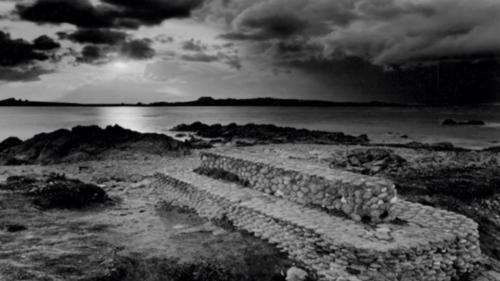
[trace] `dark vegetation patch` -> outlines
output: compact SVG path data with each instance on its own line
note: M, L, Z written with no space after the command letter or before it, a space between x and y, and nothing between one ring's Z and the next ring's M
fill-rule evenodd
M500 174L498 170L493 167L489 168L480 168L440 166L441 167L430 167L418 169L411 169L389 176L395 181L398 192L403 198L409 201L415 202L458 213L466 216L474 220L479 224L480 244L482 252L491 257L500 260L500 220L498 219L500 211L497 207L491 208L490 202L499 202L498 194L500 190Z
M34 164L38 163L47 164L65 161L77 161L86 160L99 157L104 153L112 151L130 151L163 155L168 154L184 154L188 152L188 147L183 143L163 134L145 133L141 133L122 128L116 125L114 126L109 126L104 129L97 126L77 126L70 130L63 129L48 133L39 134L21 143L17 138L11 138L7 139L0 144L0 164L18 165L21 164Z
M470 151L470 149L463 148L454 146L452 143L447 142L425 143L413 141L406 143L375 143L369 144L372 146L392 148L404 148L417 150L434 151L448 151L457 152Z
M245 280L252 281L265 280L272 281L285 280L285 271L296 264L289 260L286 255L268 243L257 238L245 231L237 230L232 221L225 216L217 218L210 220L212 224L220 228L224 229L226 233L209 240L200 240L202 244L206 243L210 244L208 251L212 251L215 258L208 258L201 254L197 257L195 261L187 263L180 263L176 262L175 267L165 280ZM204 225L208 220L204 218L199 217L194 209L183 206L179 206L169 203L162 203L160 209L169 221L177 221L182 224ZM161 259L163 261L170 259Z
M204 261L185 263L173 258L158 257L150 258L141 258L141 255L130 255L126 256L120 256L113 260L101 274L93 277L80 279L86 281L157 281L163 280L168 281L247 281L285 281L285 276L277 272L275 275L267 275L270 273L263 271L260 275L257 271L252 275L244 272L238 271L238 268L232 268L219 264L212 263ZM262 264L262 270L273 265L266 264ZM249 263L255 263L260 262L257 260L248 260Z
M78 209L83 208L98 203L105 203L110 201L105 191L96 185L84 183L78 180L68 179L63 175L56 174L52 174L46 177L38 178L27 176L12 176L7 179L6 183L0 186L0 190L7 190L19 193L30 198L34 204L42 208L48 209L53 208Z
M365 144L369 141L367 135L355 136L347 135L340 132L330 132L291 128L292 127L281 127L273 125L262 125L254 124L238 125L234 123L227 125L219 125L221 124L210 125L204 124L200 122L196 122L189 125L183 124L176 126L171 130L179 132L194 132L197 136L205 138L216 139L221 138L221 142L230 142L238 139L251 140L257 144L286 143L303 143L326 144Z
M500 173L495 167L487 168L451 167L430 167L419 169L412 169L390 176L395 181L398 192L406 200L419 203L454 212L464 215L474 220L479 224L480 244L482 252L500 261L500 221L498 218L500 214L498 207L491 207L491 202L499 203L500 179Z
M489 169L466 167L439 167L429 167L417 169L413 168L402 171L397 174L393 174L389 176L395 181L399 193L403 194L413 194L434 195L438 194L448 196L465 201L470 201L488 198L494 195L500 191L500 172L493 168Z
M249 187L250 183L246 180L239 178L236 174L226 171L222 169L212 168L203 167L199 167L195 169L194 168L194 172L199 174L202 175L210 177L215 179L219 179L225 181L237 183L245 187Z
M109 232L101 239L101 232L106 230L108 226L88 224L78 220L71 220L62 222L42 213L28 204L29 198L16 193L6 192L0 194L0 200L8 200L7 209L0 209L0 218L9 217L9 221L0 222L3 226L18 221L29 227L26 233L33 237L0 231L0 242L7 247L1 257L6 261L0 264L0 274L7 280L27 280L42 281L54 279L72 281L224 281L285 281L285 271L295 264L273 246L249 234L228 230L227 233L215 236L205 232L195 235L181 235L176 246L182 251L190 252L186 247L193 247L205 252L199 256L185 259L184 254L174 257L167 255L152 255L146 251L130 252L121 245L122 241L118 239L115 245L109 238L113 231ZM166 216L178 216L175 224L202 225L207 221L200 217L191 209L169 205L165 205ZM12 201L13 195L19 198L18 202ZM230 229L230 220L226 220L228 225L226 229ZM58 213L58 218L64 213ZM185 214L180 216L174 213ZM24 180L29 183L34 181ZM29 255L24 255L29 250Z
M369 175L375 175L384 176L394 181L400 194L443 195L466 201L488 198L496 194L500 189L500 172L494 168L484 168L470 167L448 164L419 166L413 165L401 156L386 148L363 148L350 151L345 158L335 159L330 163L330 168L339 168L358 173Z

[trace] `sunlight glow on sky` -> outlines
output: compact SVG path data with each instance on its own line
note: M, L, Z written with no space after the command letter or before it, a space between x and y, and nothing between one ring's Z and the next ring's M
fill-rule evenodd
M137 102L188 100L204 96L241 98L260 97L319 99L342 101L365 101L424 102L441 103L488 102L500 100L500 38L497 33L500 22L500 2L496 0L381 0L345 0L333 1L311 0L188 0L172 5L173 1L149 0L143 5L123 0L2 0L0 4L0 75L0 99L13 97L21 99L90 102ZM56 11L64 6L64 12Z

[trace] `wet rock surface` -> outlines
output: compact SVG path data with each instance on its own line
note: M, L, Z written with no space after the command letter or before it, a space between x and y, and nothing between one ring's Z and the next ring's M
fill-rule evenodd
M114 126L109 126L103 129L97 126L79 126L69 130L63 129L48 133L39 134L23 142L19 142L19 140L10 138L4 141L0 147L0 164L14 165L42 163L43 164L55 163L63 161L79 161L86 160L98 157L104 157L104 154L114 151L132 151L135 153L155 153L160 154L177 153L181 154L185 153L189 150L185 144L165 135L150 133L141 133L122 128L116 125Z
M258 125L254 124L238 125L234 123L227 125L219 125L221 124L210 125L204 124L200 122L196 122L191 124L182 124L175 127L171 130L178 132L193 132L200 137L214 139L221 143L229 143L233 142L237 145L244 146L259 144L286 143L308 143L331 144L359 144L368 143L368 137L365 135L357 136L353 136L338 132L313 131L305 129L299 129L287 127L281 127L273 125Z

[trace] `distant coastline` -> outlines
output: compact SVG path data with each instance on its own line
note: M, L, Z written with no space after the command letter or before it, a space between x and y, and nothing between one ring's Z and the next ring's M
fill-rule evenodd
M98 107L102 106L117 107L123 106L128 107L165 107L188 106L269 106L302 107L333 107L344 106L367 107L401 107L420 106L415 104L405 104L385 102L376 101L368 102L338 102L319 100L282 99L272 98L230 99L217 99L210 97L201 97L195 101L178 102L174 102L130 103L74 103L24 100L12 98L0 100L0 106L33 107Z

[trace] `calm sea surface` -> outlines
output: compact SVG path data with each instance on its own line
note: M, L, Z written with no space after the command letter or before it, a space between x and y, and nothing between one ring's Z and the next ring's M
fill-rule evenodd
M225 124L233 122L240 124L248 123L285 125L293 127L331 131L339 131L355 135L366 134L373 140L381 142L406 142L413 140L427 142L448 141L460 146L476 148L500 145L500 106L482 106L462 108L434 108L350 107L317 108L297 107L132 107L0 107L0 140L10 136L17 136L25 140L37 133L51 131L61 128L70 128L77 125L90 125L94 124L102 126L118 124L124 127L143 132L152 132L169 133L169 129L180 123L190 123L198 120L210 124L218 123ZM440 122L447 118L462 120L477 119L487 121L487 126L469 126L447 127L441 126ZM407 135L410 139L402 139L401 135Z

